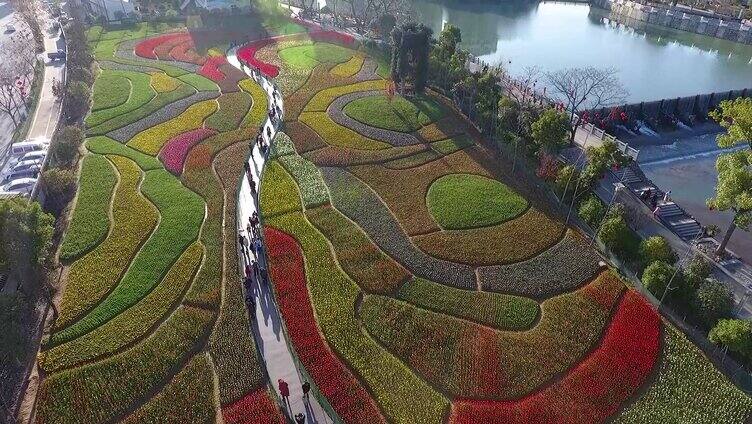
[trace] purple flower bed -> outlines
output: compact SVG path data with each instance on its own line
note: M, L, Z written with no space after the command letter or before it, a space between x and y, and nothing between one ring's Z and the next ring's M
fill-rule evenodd
M176 175L181 175L184 162L189 151L192 147L210 136L216 134L216 131L205 128L199 128L194 130L183 133L169 140L162 150L159 154L159 158L164 164L167 170Z

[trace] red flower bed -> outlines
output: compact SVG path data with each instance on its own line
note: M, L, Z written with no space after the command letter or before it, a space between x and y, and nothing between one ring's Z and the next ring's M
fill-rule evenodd
M202 56L195 52L194 48L195 48L193 41L189 39L182 43L177 45L170 51L169 56L174 60L188 63L192 63L198 65L202 65L207 61L206 57Z
M285 420L265 388L261 388L253 392L247 394L242 398L231 404L222 407L222 415L226 424L252 424L259 423L270 424L275 423L284 424Z
M266 244L270 260L270 276L276 287L280 310L295 348L306 369L339 416L347 423L372 423L385 422L369 393L329 348L318 330L306 286L303 255L300 247L295 239L289 235L278 230L265 227Z
M591 353L562 379L543 390L516 401L492 401L460 400L453 404L450 422L456 424L485 422L504 423L532 423L573 424L602 422L615 413L623 402L629 399L645 381L656 363L660 341L660 318L648 303L634 291L628 291L624 296L600 346Z
M309 34L312 39L318 42L325 42L334 44L338 44L349 48L354 46L355 42L355 38L348 34L342 33L335 31L314 31Z
M173 60L170 56L170 51L178 45L187 41L191 39L189 34L185 34L185 37L175 37L171 39L165 41L154 48L153 51L157 57L161 60Z
M222 56L213 56L206 59L204 64L199 71L199 75L200 74L216 82L222 81L226 76L221 72L219 68L220 66L228 63L226 57Z
M159 154L159 158L163 163L168 171L179 176L182 172L184 162L187 155L191 148L203 140L212 135L216 134L216 131L204 128L199 128L194 130L183 133L169 140L165 145Z
M135 45L135 54L144 58L157 59L159 58L154 49L165 43L171 43L175 40L181 40L190 39L190 35L182 32L178 32L174 33L164 34L144 40Z

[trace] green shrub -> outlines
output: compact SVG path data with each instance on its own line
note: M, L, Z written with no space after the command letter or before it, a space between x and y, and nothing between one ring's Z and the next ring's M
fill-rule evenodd
M694 293L692 304L692 308L695 315L709 328L713 327L719 319L731 316L733 304L733 299L730 290L722 283L714 279L706 279Z
M605 213L605 205L596 196L590 195L581 203L578 209L578 215L593 229L597 230L599 227Z
M628 226L624 218L619 215L608 217L601 225L598 232L598 236L602 242L618 256L629 261L635 260L638 255L640 239Z
M97 155L89 155L84 158L80 178L80 186L76 203L72 216L71 222L66 232L60 253L60 260L69 261L82 255L93 248L102 241L107 234L110 223L108 213L110 206L110 200L113 194L117 180L113 167L109 161L103 156Z
M720 319L709 333L708 338L713 343L727 347L730 350L746 357L752 356L752 322L739 319Z
M694 289L698 288L712 273L712 265L701 254L697 253L686 265L684 268L684 277L688 284Z
M664 296L664 292L669 297L669 290L678 288L680 285L681 274L677 272L676 268L662 261L655 261L646 267L642 275L642 280L643 286L655 296L660 299ZM671 282L671 286L669 288L669 282Z
M640 241L639 252L642 261L646 264L650 264L656 261L660 261L669 264L675 264L678 258L671 246L665 238L660 236L653 236Z

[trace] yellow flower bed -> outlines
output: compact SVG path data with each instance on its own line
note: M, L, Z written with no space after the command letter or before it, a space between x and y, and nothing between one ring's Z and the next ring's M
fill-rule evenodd
M201 127L205 119L212 114L218 109L218 104L216 100L208 100L192 105L181 114L170 120L154 126L138 134L129 141L127 145L144 153L154 156L158 154L164 144L172 138L185 132Z
M336 76L343 77L349 77L353 76L359 72L364 62L364 57L360 55L354 55L351 59L344 63L341 63L335 66L330 72L332 74Z
M151 85L154 90L159 93L172 91L178 88L180 83L177 79L173 78L162 72L156 72L151 74Z

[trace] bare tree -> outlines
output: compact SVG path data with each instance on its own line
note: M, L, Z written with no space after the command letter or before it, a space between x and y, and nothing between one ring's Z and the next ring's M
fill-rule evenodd
M622 103L628 94L616 75L618 71L614 68L576 67L545 73L551 90L550 94L554 99L561 102L570 114L571 122L571 128L570 141L574 141L574 137L580 122L574 119L575 115L585 110L599 108L616 104Z

